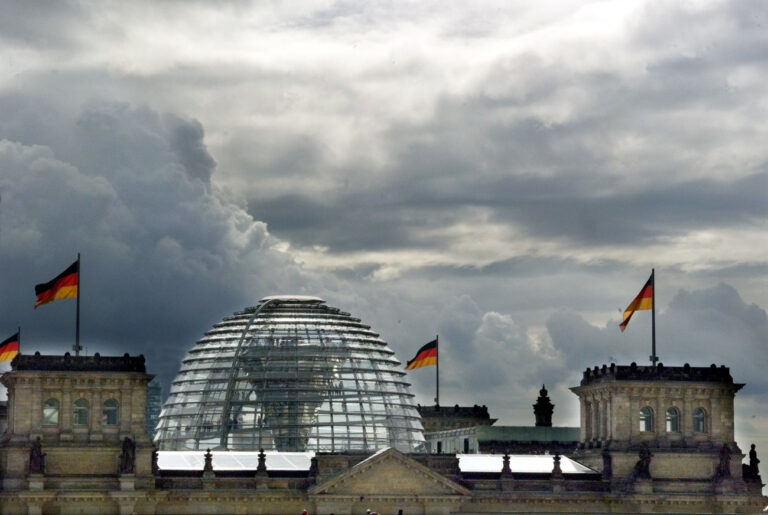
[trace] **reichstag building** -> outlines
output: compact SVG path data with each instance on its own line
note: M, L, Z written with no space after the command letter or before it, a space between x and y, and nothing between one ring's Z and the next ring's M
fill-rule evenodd
M736 382L727 366L599 365L586 369L572 391L581 413L579 428L550 428L552 408L544 386L534 407L536 426L498 428L485 407L421 407L416 404L401 362L381 337L359 319L313 296L272 296L217 323L188 351L160 413L154 434L147 430L149 364L140 356L90 356L18 354L0 380L8 392L5 434L0 437L0 514L172 514L203 513L347 515L371 513L386 514L599 513L758 513L766 506L755 447L734 441L734 401L743 384Z

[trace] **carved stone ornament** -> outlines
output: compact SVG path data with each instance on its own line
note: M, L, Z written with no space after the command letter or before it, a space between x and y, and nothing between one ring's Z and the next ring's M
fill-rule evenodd
M31 444L29 456L29 474L45 474L45 453L42 452L41 438L37 437L35 441Z
M648 444L643 444L638 454L639 459L634 468L634 477L638 479L651 479L650 470L650 465L652 457L652 454L647 445Z
M119 473L124 474L133 474L135 471L135 442L126 436L122 443L122 448L119 460Z

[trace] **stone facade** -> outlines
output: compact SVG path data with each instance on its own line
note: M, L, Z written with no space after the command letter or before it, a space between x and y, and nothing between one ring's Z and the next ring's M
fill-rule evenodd
M552 419L554 408L544 384L533 407L535 426L494 426L495 419L491 419L485 407L463 408L456 406L452 416L449 408L441 411L436 416L434 408L424 408L420 410L425 417L433 416L423 423L431 429L425 432L426 445L429 452L461 453L479 453L494 454L507 452L513 454L571 454L579 443L579 435L580 431L578 427L552 427ZM485 416L474 418L467 415L474 412Z
M432 452L436 452L439 441L441 452L467 454L473 453L502 454L506 452L513 454L573 454L579 443L579 427L515 426L494 426L482 425L428 433L425 434L428 449Z
M152 445L145 428L146 386L152 376L145 373L144 357L102 357L97 354L91 357L57 356L38 355L18 355L12 362L13 370L3 375L0 380L8 391L8 429L0 440L0 456L1 484L4 491L23 490L40 487L45 489L76 490L86 485L96 489L113 490L121 486L118 468L124 439L128 438L135 443L135 468L131 475L132 488L148 488L152 481L151 459ZM42 478L32 477L30 465L30 446L39 439L45 454Z
M744 455L734 440L734 396L744 385L735 383L727 367L690 367L638 366L634 363L629 366L605 366L585 371L580 386L570 389L579 396L581 411L581 443L573 458L600 471L614 483L632 481L636 476L642 452L650 453L649 482L654 491L692 491L711 492L716 490L745 491L749 486L742 479L741 463Z
M425 433L481 425L493 425L497 420L490 417L487 407L475 405L473 406L423 406L419 405L418 410L421 417Z
M727 369L698 376L690 382L679 380L673 371L638 372L636 367L590 372L575 390L584 407L604 398L607 411L587 412L599 422L583 428L578 460L593 463L594 472L562 473L559 456L551 456L551 470L520 472L500 467L499 471L462 472L454 454L405 454L391 448L374 453L317 453L307 470L268 470L262 452L258 468L241 470L217 470L209 454L200 450L201 466L192 470L160 470L145 428L146 386L151 376L145 373L143 357L18 356L2 379L9 392L9 429L0 441L0 514L73 513L167 514L198 513L287 514L363 514L369 509L379 513L428 514L466 514L532 512L605 512L752 513L761 511L768 502L759 492L759 480L748 483L741 479L740 452L733 441L733 396L740 386L728 380ZM680 437L671 438L661 427L635 435L632 429L633 411L653 399L662 408L675 401L684 420L686 411L703 405L716 420L702 437L682 423ZM649 478L639 472L638 461L646 463ZM648 461L638 460L638 451L647 453ZM605 426L603 433L591 429Z

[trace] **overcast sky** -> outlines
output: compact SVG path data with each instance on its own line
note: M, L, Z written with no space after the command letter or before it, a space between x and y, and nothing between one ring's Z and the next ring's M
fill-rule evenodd
M62 301L33 310L34 284L51 279L82 253L82 340L90 352L144 354L166 390L185 352L212 324L269 294L314 294L357 316L382 335L403 363L438 333L441 341L441 404L486 404L500 424L533 425L532 403L545 382L556 405L554 425L578 425L578 402L568 388L577 384L585 368L612 362L648 364L651 314L638 312L624 334L617 329L622 311L656 268L658 353L664 365L729 365L736 381L748 384L737 396L737 438L743 450L753 441L767 454L768 318L768 3L760 1L472 2L256 2L0 2L0 330L3 338L22 326L22 352L65 352L73 343L75 301ZM408 373L419 402L430 405L434 396L434 368Z

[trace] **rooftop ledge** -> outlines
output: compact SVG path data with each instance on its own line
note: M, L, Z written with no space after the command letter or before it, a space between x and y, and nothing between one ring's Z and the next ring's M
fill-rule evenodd
M98 352L91 356L73 356L68 352L63 355L42 355L37 352L33 355L18 354L11 362L12 370L19 371L79 371L118 372L146 372L144 355L130 356L127 352L122 356L101 356Z
M665 367L661 362L654 366L639 366L633 362L630 366L604 365L600 367L596 366L592 369L588 368L584 371L580 386L601 382L618 381L677 381L700 382L715 382L725 384L733 384L733 380L728 367L723 365L719 367L713 364L708 367L692 367L687 363L680 367Z
M309 302L326 303L323 299L315 296L297 295L283 294L285 295L278 295L268 296L261 299L260 303L271 301L290 302Z

